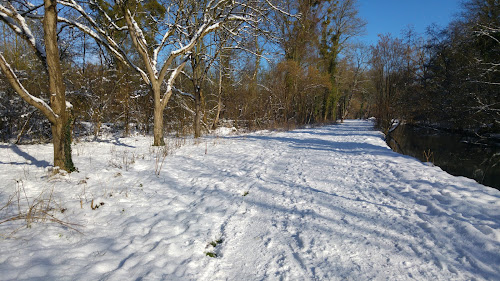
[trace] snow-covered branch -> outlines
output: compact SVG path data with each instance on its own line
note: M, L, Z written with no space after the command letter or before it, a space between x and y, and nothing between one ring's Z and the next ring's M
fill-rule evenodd
M35 52L37 56L42 62L45 66L46 62L46 56L44 48L42 46L36 39L28 25L25 19L10 2L6 2L6 6L0 4L0 19L12 29L15 33L26 41Z
M172 91L176 94L188 97L192 99L193 100L195 99L194 95L191 94L183 91L175 87L172 87Z
M8 80L10 84L17 93L28 103L33 106L42 111L42 112L48 119L51 123L55 123L58 117L58 116L47 103L40 99L32 95L24 88L19 79L5 59L2 53L0 53L0 67Z
M500 40L493 35L493 34L497 34L500 33L500 27L495 27L483 25L479 24L479 26L478 24L479 30L475 31L476 34L480 36L485 36L493 40L499 44L500 44Z
M179 74L181 74L182 71L186 64L189 59L189 55L185 56L183 60L171 73L169 78L166 82L167 88L163 96L160 101L160 105L161 104L163 108L165 108L172 94L172 92L174 88L174 83Z
M151 80L158 78L157 77L156 63L152 61L148 53L148 44L144 35L143 31L137 22L132 15L130 11L124 7L122 7L129 30L129 34L136 49L143 59L148 73Z
M119 60L127 64L140 73L142 79L151 89L154 97L155 145L161 145L162 131L162 120L161 113L165 108L173 92L179 92L174 86L177 78L195 51L195 47L204 42L207 35L218 30L223 30L230 33L235 46L244 44L243 36L247 34L259 34L267 36L271 33L262 27L272 11L282 11L269 0L219 0L199 1L185 0L162 2L162 7L147 7L143 1L125 1L121 0L103 1L90 0L86 1L68 0L57 0L63 5L76 12L80 16L77 20L61 17L59 20L79 29L93 38L101 45L107 48L110 53ZM115 41L117 37L125 42L128 36L133 46L132 50L123 51L123 46ZM205 49L217 55L220 47L215 45ZM142 62L133 64L139 58Z
M130 66L139 73L146 84L150 84L150 79L144 70L134 64L130 57L121 47L107 31L104 27L101 27L97 21L81 6L75 0L60 1L61 4L77 11L85 20L85 22L80 22L59 16L57 21L63 22L78 29L84 33L90 36L98 43L105 47L116 58L122 62ZM113 29L125 31L129 28L125 27L119 27L115 24L113 24ZM111 17L101 9L100 9L107 19L111 20ZM94 1L90 2L96 5Z

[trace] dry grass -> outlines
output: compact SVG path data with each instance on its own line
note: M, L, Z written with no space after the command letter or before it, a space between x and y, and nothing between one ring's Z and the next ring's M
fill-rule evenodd
M77 229L80 225L62 220L56 217L56 214L64 213L66 209L60 206L54 199L53 188L49 190L44 190L37 196L30 200L27 194L24 186L22 180L16 180L16 187L14 193L7 197L7 201L0 209L0 225L6 226L9 232L7 235L1 235L7 238L11 237L17 232L24 227L29 228L35 223L44 223L49 222L58 224L62 226L76 231L82 233Z

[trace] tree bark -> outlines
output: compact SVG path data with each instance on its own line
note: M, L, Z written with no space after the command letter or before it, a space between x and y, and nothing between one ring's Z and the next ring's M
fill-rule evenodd
M164 146L165 144L163 134L163 111L164 110L156 108L154 112L154 129L153 127L154 133L154 140L153 145L156 146Z
M153 133L154 137L153 144L155 146L164 146L165 144L164 140L163 119L164 108L162 104L160 88L159 83L152 83L152 89L154 97L154 109L153 116L154 114Z
M217 128L218 124L222 107L222 67L220 67L219 72L218 94L218 96L217 110L212 126L212 130L218 129Z
M195 88L195 112L194 123L193 128L194 126L194 137L197 138L201 137L201 128L200 124L201 118L201 103L202 105L201 96L201 90L199 86L198 86L196 87Z

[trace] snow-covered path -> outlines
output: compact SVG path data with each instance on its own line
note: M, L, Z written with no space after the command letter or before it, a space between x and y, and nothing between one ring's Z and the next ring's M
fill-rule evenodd
M42 159L50 160L50 146L0 146L0 176L0 199L4 200L18 181L35 196L41 189L50 187L67 210L62 218L82 224L84 235L62 229L59 225L37 224L16 234L16 239L0 240L0 279L95 280L416 280L500 280L500 192L462 177L455 177L415 159L392 152L369 121L352 120L339 125L285 132L260 132L239 136L206 137L197 145L186 145L167 157L158 178L154 173L154 151L144 138L128 138L119 143L82 143L75 146L75 161L81 172L49 179ZM97 210L79 206L82 198L86 205L91 199L106 203ZM0 225L0 233L4 234L7 225ZM24 164L28 154L32 165ZM213 253L218 257L209 257L205 253Z

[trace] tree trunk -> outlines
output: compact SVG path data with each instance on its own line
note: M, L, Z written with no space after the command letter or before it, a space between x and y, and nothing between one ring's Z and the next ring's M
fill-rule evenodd
M57 116L52 124L52 132L54 151L54 165L69 172L76 170L73 164L71 154L71 118L66 110L65 87L63 80L57 40L57 0L44 0L45 15L43 21L44 34L48 74L49 76L49 87L51 107L54 112Z
M160 89L159 85L155 86L155 83L152 88L153 93L154 97L154 124L153 131L154 135L153 146L164 146L165 144L164 140L163 119L163 113L164 107L162 106Z
M129 92L130 94L129 83L129 78L127 72L128 71L127 66L122 63L118 61L117 64L117 68L120 78L118 89L119 93L118 94L120 101L122 105L124 118L124 131L123 136L126 137L130 136L130 129L129 125L130 121L130 99Z
M52 129L54 152L54 166L62 169L66 171L71 172L76 170L72 161L71 152L71 118L65 117L66 122L58 122L52 125Z
M200 91L201 107L203 119L202 118L205 127L206 127L207 130L209 128L205 125L208 124L208 115L206 111L206 100L203 91Z
M99 118L98 116L96 121L94 121L94 138L97 139L98 139L100 131L102 124L100 116Z
M22 136L26 130L26 129L28 126L29 122L31 118L35 112L36 111L33 111L29 113L26 120L19 133L16 140L15 144L19 144Z
M73 164L71 154L71 139L72 121L66 105L65 91L57 42L57 0L44 0L44 11L43 26L45 49L45 54L36 48L35 52L46 68L48 74L49 82L50 106L46 104L43 100L33 97L22 85L13 70L0 52L0 67L13 88L26 102L40 110L51 123L54 152L54 166L69 172L76 170Z
M218 129L217 128L218 124L222 107L222 70L220 70L219 73L219 84L218 97L217 110L212 126L212 130Z
M198 139L201 135L201 128L200 124L201 118L201 103L202 105L201 96L201 90L199 86L195 87L195 114L193 128L194 126L194 137Z
M163 131L163 110L160 108L155 108L154 115L154 129L153 127L154 135L154 140L153 145L156 146L163 146L165 145Z
M124 125L124 137L129 137L130 135L130 125L129 127L130 120L130 116L128 108L128 100L126 101L125 110L125 115L124 120L125 118Z

